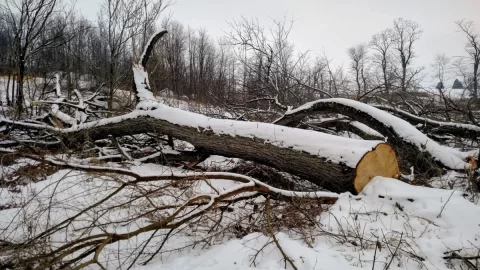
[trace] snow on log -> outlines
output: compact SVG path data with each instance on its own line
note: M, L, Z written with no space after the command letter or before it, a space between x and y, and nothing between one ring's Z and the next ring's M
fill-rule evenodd
M138 64L139 65L145 68L152 51L153 51L154 46L158 40L166 34L168 33L168 31L164 29L162 29L154 33L145 46L144 50L141 55Z
M74 125L76 124L76 120L67 114L59 110L60 106L58 105L66 100L65 96L62 95L60 83L60 78L59 73L55 74L56 82L55 87L55 91L57 98L54 102L55 102L51 107L50 114L52 117L52 123L58 126L62 126L62 122L66 123L70 125ZM61 122L57 122L60 120Z
M198 149L207 153L240 158L254 161L271 166L301 177L332 191L358 193L375 176L397 177L399 170L395 153L391 147L381 141L371 141L352 139L325 134L318 132L275 125L274 124L217 119L169 107L163 104L156 104L156 109L150 110L137 110L128 114L83 124L66 129L50 128L50 131L56 132L65 142L76 143L87 138L95 140L105 138L110 134L115 137L131 134L151 132L172 136L178 139L190 142Z
M368 136L380 138L384 138L382 134L364 124L357 121L349 121L349 124L354 127L360 131L359 133L362 132Z
M154 107L157 103L157 102L153 94L150 90L150 88L147 73L141 65L136 65L134 64L133 68L134 82L134 86L137 103L137 108L147 109L156 108Z
M201 152L250 160L271 166L298 176L310 181L332 191L358 193L375 176L395 177L400 173L395 153L391 147L381 141L371 141L352 139L306 130L293 128L266 123L248 122L210 118L206 116L181 110L157 103L155 110L137 110L124 115L81 124L64 129L27 123L20 126L38 129L45 129L63 139L66 145L74 145L86 139L96 140L106 138L110 135L117 137L131 134L150 133L154 132L172 136L178 139L190 142ZM3 123L10 124L14 123L5 119Z
M86 139L96 140L106 138L110 135L117 137L126 135L155 132L159 134L172 136L178 139L190 142L200 151L204 153L215 154L230 157L236 157L268 165L303 178L334 192L350 192L356 195L374 176L396 177L399 173L398 163L394 150L382 141L372 141L352 139L301 129L293 128L266 123L237 121L211 118L206 116L177 109L158 103L155 110L137 110L131 113L124 115L81 124L63 129L45 125L23 123L21 127L39 129L45 129L63 139L66 145L74 145ZM3 119L4 123L12 125L16 123Z
M144 50L141 55L138 64L134 64L133 68L134 82L134 90L137 102L142 102L144 106L150 107L147 105L150 104L157 102L154 96L149 87L148 76L145 70L147 63L156 42L167 33L167 30L163 29L153 34L145 46Z
M282 117L274 122L277 124L288 126L296 126L306 117L317 112L333 112L342 114L369 126L388 138L388 140L394 147L402 162L409 161L410 164L403 164L406 166L415 166L415 169L424 172L434 172L433 167L429 165L425 158L433 158L433 160L448 168L453 169L463 170L470 165L466 161L470 153L464 153L450 147L443 146L428 137L406 121L380 109L371 106L354 100L339 98L330 98L307 103L294 110L290 110Z

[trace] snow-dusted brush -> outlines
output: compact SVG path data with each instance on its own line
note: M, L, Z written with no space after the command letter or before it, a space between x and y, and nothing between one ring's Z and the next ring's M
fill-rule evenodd
M29 101L29 105L36 106L46 107L43 105L50 106L46 114L36 118L39 120L54 127L62 128L75 126L83 123L87 121L89 117L92 118L98 118L98 114L102 111L93 110L91 107L91 103L85 102L85 98L83 96L77 89L73 89L73 94L76 99L67 99L67 98L62 91L60 75L57 73L55 76L55 89L54 87L55 98L48 100L39 100ZM17 121L18 125L22 125L23 121ZM3 120L7 122L7 119Z

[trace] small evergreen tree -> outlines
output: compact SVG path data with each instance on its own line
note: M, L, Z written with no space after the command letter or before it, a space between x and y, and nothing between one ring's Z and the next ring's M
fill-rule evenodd
M456 78L453 84L452 89L462 89L464 88L462 83L457 79Z
M436 87L438 90L443 90L444 88L443 82L439 82Z

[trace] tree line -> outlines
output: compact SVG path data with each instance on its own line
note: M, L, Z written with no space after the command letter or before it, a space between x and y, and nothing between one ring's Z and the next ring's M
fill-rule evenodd
M20 115L28 104L27 100L50 90L45 84L52 82L53 73L61 72L69 97L74 89L87 90L98 89L101 85L109 100L109 109L112 108L113 97L116 89L131 90L131 65L138 60L147 38L162 27L170 32L160 43L153 53L149 69L152 87L157 93L162 90L181 98L204 102L227 104L231 106L255 104L283 109L323 97L347 97L359 99L373 93L380 93L385 99L391 99L395 93L413 92L422 89L422 80L429 75L438 81L437 89L443 94L447 73L458 78L475 99L478 95L478 84L480 57L480 39L472 21L463 20L455 22L466 39L466 57L454 61L445 55L438 55L432 66L435 74L428 74L425 68L414 65L416 55L415 46L424 31L417 22L399 18L394 20L391 26L373 36L365 42L354 45L346 51L350 60L347 67L333 66L327 54L313 55L310 51L298 52L290 38L293 23L286 18L274 20L267 27L255 19L243 18L230 22L224 36L215 38L208 34L208 29L196 29L170 19L164 12L172 3L162 0L104 0L96 20L87 19L78 14L62 0L6 0L0 7L0 74L7 79L6 94L2 103L15 108L16 115ZM25 92L24 82L31 77L45 78L44 86Z

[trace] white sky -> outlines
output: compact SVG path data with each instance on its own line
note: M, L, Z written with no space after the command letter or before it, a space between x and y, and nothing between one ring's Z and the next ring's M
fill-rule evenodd
M455 21L464 18L474 21L480 35L480 0L235 0L175 0L174 5L167 11L173 13L173 19L196 28L204 28L214 37L222 36L224 32L228 30L228 21L240 19L241 16L258 18L266 27L271 18L282 19L285 15L295 21L290 40L294 43L298 51L311 50L320 54L323 48L329 58L334 58L334 64L338 65L342 64L347 65L348 60L346 50L357 43L370 41L372 35L386 28L391 27L394 19L400 17L418 22L422 26L424 33L416 45L417 57L413 64L429 68L437 53L445 53L449 56L455 56L464 55L464 46L466 41L456 28ZM77 0L77 9L83 14L91 19L95 19L100 8L101 0Z

